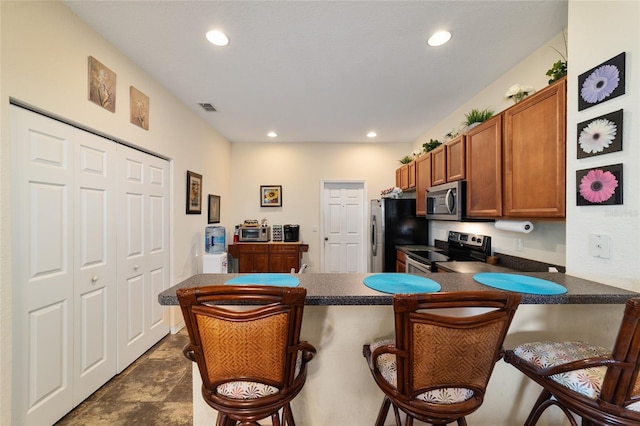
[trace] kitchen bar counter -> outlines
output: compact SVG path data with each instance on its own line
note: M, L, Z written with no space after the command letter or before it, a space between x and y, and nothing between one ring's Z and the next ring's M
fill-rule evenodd
M292 402L292 409L298 426L368 426L374 424L383 395L375 383L362 355L362 344L394 336L394 319L391 295L378 292L365 286L362 280L370 274L340 274L305 273L296 275L308 292L301 333L301 337L315 346L319 352L309 366L307 381L302 391ZM523 273L532 276L550 280L566 286L569 293L559 296L524 295L523 304L519 306L505 341L505 348L512 348L521 343L544 340L582 340L606 347L612 347L622 316L625 301L636 293L558 273ZM473 426L522 425L535 401L541 388L505 362L498 361L491 377L483 405L466 419ZM240 274L200 274L185 280L160 294L160 304L171 305L181 319L176 298L176 288L220 284ZM192 367L193 376L193 426L215 424L216 412L204 402L201 393L201 379L195 362ZM437 273L426 276L440 283L443 291L485 290L489 288L473 281L473 274ZM566 424L562 414L549 409L545 414L547 425ZM385 424L393 424L390 417Z
M363 284L364 278L372 274L341 274L319 273L294 274L300 281L300 286L307 288L306 304L320 306L343 305L392 305L392 295L373 290ZM542 295L524 294L521 304L623 304L628 298L639 295L637 293L560 273L519 273L557 283L567 288L567 293L560 295ZM178 305L176 294L177 288L223 284L230 279L244 274L198 274L160 293L158 302L162 305ZM493 288L474 282L472 273L433 273L424 276L438 282L442 287L441 291L460 291L491 290Z

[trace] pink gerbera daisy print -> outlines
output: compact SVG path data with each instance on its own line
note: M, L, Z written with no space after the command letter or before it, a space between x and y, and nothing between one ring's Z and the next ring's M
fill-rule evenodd
M618 181L613 173L599 169L595 169L589 171L581 180L579 187L579 193L584 199L592 203L602 203L608 200L613 196L618 185Z

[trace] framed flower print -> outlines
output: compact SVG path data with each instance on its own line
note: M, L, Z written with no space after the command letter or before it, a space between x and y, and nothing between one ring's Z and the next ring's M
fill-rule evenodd
M625 93L625 52L620 54L582 74L578 78L578 110L580 111L622 95Z
M623 187L622 164L611 165L586 169L576 171L576 179L577 193L576 204L579 206L592 205L618 205L623 204Z
M577 125L577 159L584 158L622 150L623 109L582 122Z
M261 185L260 188L260 207L282 207L282 185Z

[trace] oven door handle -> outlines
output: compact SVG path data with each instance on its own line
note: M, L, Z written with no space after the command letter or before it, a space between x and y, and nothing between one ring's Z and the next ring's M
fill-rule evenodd
M448 189L445 198L445 202L447 210L449 214L453 214L455 210L455 206L456 202L455 197L455 193L453 189Z

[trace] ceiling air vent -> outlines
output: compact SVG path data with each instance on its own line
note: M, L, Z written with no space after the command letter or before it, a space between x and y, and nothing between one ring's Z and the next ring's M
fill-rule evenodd
M210 103L199 103L199 104L205 111L212 112L217 112L217 109Z

